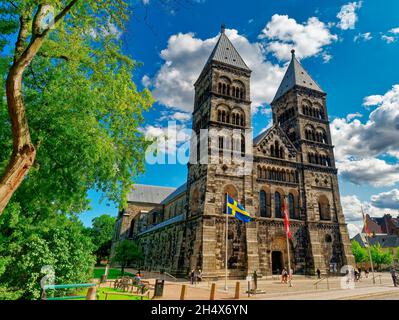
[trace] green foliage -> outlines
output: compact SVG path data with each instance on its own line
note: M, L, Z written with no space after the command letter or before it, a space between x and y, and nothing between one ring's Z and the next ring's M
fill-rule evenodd
M88 232L92 239L93 243L96 248L94 252L97 258L97 264L99 264L101 260L104 260L109 258L116 219L116 218L112 217L105 214L97 217L92 220L92 227L88 231Z
M389 252L383 251L383 250L380 244L378 244L378 245L370 247L372 259L374 264L376 264L378 269L380 269L381 265L389 265L392 263L393 259L392 253L388 251Z
M144 171L144 151L147 145L138 129L144 120L143 113L151 107L153 101L148 90L138 91L132 77L138 64L122 52L118 31L122 31L129 12L126 1L120 0L79 1L61 23L51 32L24 75L24 100L33 144L37 146L37 157L34 165L12 201L20 203L28 214L40 211L42 215L55 210L66 213L79 212L88 209L87 191L92 188L101 191L108 200L123 204L136 176ZM37 9L37 1L13 0L17 9L8 2L0 0L0 26L14 21L18 27L19 16L26 15L32 19ZM0 99L0 174L4 171L12 150L11 130L5 99ZM10 36L5 55L1 59L0 95L5 96L4 81L14 55L14 39ZM70 1L45 1L56 8L56 14ZM12 16L1 14L6 9L15 12ZM17 31L14 27L12 35L16 36Z
M63 215L57 215L38 224L32 224L30 218L26 219L16 207L13 211L7 210L0 222L0 232L3 236L0 240L0 269L0 283L5 286L8 295L3 294L0 289L0 299L13 299L17 298L28 299L39 299L41 294L40 281L45 275L41 271L43 266L50 266L55 270L55 283L78 283L87 282L91 278L93 266L95 260L92 254L93 246L90 238L84 232L82 224L74 219L69 219Z
M368 255L367 250L366 248L362 248L358 242L354 240L351 244L352 246L352 252L355 258L356 263L368 262Z
M112 258L112 262L120 265L122 269L122 274L124 274L124 268L135 263L139 262L143 257L142 253L136 243L132 241L128 240L123 240L116 244L115 249L115 253L113 257Z
M89 209L88 190L93 189L101 191L107 199L123 205L136 176L144 171L144 151L147 145L138 129L144 121L143 113L151 107L153 100L148 90L138 91L133 80L134 72L138 64L122 52L119 36L130 13L126 0L84 0L77 3L59 24L49 33L40 50L24 74L23 83L23 95L32 141L37 150L36 162L0 217L0 298L38 299L40 292L39 280L44 276L40 272L43 265L54 266L56 283L86 282L90 277L94 260L91 252L96 249L82 226L76 219L76 214ZM5 81L9 69L14 59L15 43L18 34L21 16L29 21L29 30L23 49L27 46L32 37L32 21L42 1L34 0L0 0L0 90L0 176L5 171L12 149L12 136L5 96ZM59 13L70 1L66 0L47 0L46 4L53 6L55 15L47 15L50 19Z

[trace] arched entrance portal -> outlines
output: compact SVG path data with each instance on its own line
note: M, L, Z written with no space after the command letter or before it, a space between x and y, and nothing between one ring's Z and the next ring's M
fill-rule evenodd
M269 258L271 270L273 274L281 273L282 269L284 268L288 269L288 260L287 245L287 241L286 236L281 233L275 236L271 239L270 254ZM289 243L290 247L291 268L295 271L295 258L291 240Z
M273 251L272 254L272 273L275 274L280 274L282 269L283 269L283 255L281 251Z

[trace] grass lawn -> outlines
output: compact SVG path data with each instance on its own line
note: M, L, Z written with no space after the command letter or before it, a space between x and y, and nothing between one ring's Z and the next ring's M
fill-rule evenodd
M97 288L97 294L100 296L97 296L97 300L105 300L106 293L108 292L113 293L111 292L121 293L125 293L122 291L117 289L111 288ZM107 301L108 300L141 300L141 297L137 296L131 296L125 295L127 296L119 295L108 295ZM85 296L87 292L87 290L86 289L76 293L76 295L80 295ZM71 299L74 300L85 300L84 298L80 298L78 299ZM143 300L150 300L146 297L143 297Z
M110 268L108 271L108 279L112 280L113 279L117 279L117 278L122 276L121 271L122 270L118 269ZM105 272L105 268L95 268L93 274L93 278L100 279L101 279L101 277ZM125 272L125 276L127 276L134 277L135 275L131 273Z
M136 296L132 296L114 295L109 295L107 300L141 300L141 297ZM105 293L110 292L116 292L120 293L123 291L111 288L98 288L97 292L99 295L99 299L97 300L105 300ZM148 300L148 298L147 297L143 297L143 300Z

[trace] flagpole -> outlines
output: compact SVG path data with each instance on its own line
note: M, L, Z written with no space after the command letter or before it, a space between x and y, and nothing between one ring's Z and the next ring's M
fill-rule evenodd
M361 206L362 216L363 214L364 226L366 226L367 228L367 230L363 230L366 231L366 239L368 250L368 251L370 262L371 267L372 271L373 279L373 283L375 286L375 279L373 263L372 258L370 246L368 233L368 226L367 226L366 222L366 218L364 214L363 207L364 206Z
M288 260L288 271L289 287L292 287L291 278L291 266L290 255L289 240L288 236L288 232L286 229L286 236L287 250L288 256L287 254ZM287 214L286 209L286 200L284 196L284 215L286 215Z
M225 242L226 246L225 253L225 291L228 291L227 282L228 269L227 268L228 259L227 255L228 247L228 205L227 192L226 195L226 200L225 198L226 204L226 218L225 235Z

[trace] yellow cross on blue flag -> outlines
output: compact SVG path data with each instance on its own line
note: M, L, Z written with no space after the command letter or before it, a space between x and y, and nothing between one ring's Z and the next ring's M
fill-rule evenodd
M226 213L235 217L241 221L242 221L246 223L250 221L251 219L251 215L246 211L244 207L227 194L226 195Z

